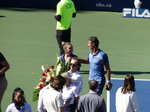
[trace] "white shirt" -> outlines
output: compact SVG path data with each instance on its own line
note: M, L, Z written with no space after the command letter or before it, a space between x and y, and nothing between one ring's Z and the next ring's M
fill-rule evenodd
M40 112L46 112L45 108L44 110L43 99L43 94L45 91L46 90L50 88L50 87L49 83L48 85L41 89L39 93L38 105L37 110Z
M82 77L78 71L77 71L73 73L72 74L70 70L69 72L70 74L73 82L75 86L79 89L79 92L83 91L82 90L83 81Z
M16 110L18 109L16 108L14 103L12 103L7 107L6 112L32 112L32 111L31 107L28 103L24 102L24 106L21 107L20 110Z
M58 112L58 108L65 106L64 105L61 92L54 90L51 88L46 90L45 91L43 94L43 102L45 109L46 107L47 112Z
M119 112L140 112L138 106L136 95L136 93L134 92L124 94L122 93L121 92L122 87L121 87L117 90L116 95L116 111Z
M70 85L68 88L63 87L62 94L64 102L64 104L67 99L71 99L70 104L74 104L75 98L75 97L79 97L79 91L77 87L75 85L71 84Z

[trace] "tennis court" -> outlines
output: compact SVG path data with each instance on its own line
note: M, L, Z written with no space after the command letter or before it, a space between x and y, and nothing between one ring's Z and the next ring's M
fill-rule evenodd
M10 63L11 69L6 73L7 79L9 83L2 102L2 108L4 112L5 112L6 108L11 102L11 98L13 89L17 87L21 87L25 92L26 100L32 107L33 112L36 112L37 102L32 102L32 95L34 88L40 80L41 76L42 70L40 69L42 65L54 65L56 60L56 54L59 54L59 49L55 37L55 32L56 22L54 18L55 10L45 9L35 9L13 8L0 8L0 50L5 56ZM89 51L87 44L87 39L91 36L97 36L100 41L100 48L108 54L112 73L112 78L124 78L126 74L130 73L134 75L135 79L150 79L149 61L150 49L149 43L150 39L149 37L150 33L149 26L149 19L131 18L122 18L122 13L115 12L93 11L77 11L77 17L73 19L72 26L72 43L74 47L74 54L78 55L79 58L87 58ZM81 74L84 80L83 91L81 94L86 94L88 91L87 85L89 65L82 65L81 70ZM106 99L106 90L104 90L102 96L102 97ZM139 91L139 88L136 89ZM144 96L147 98L148 96ZM34 73L34 75L31 74Z

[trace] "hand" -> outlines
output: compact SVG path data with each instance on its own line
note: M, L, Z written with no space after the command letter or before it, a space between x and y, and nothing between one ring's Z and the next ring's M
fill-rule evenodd
M72 98L68 99L67 99L65 104L68 105L70 103L71 99Z
M109 82L109 83L106 84L106 90L108 90L109 91L112 87L113 84Z

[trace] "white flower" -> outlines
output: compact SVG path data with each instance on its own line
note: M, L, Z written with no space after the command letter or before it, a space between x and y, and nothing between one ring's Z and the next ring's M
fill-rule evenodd
M56 75L53 73L52 76L53 77Z
M57 68L56 69L56 75L58 75L61 70L62 67L61 64L58 64Z
M45 69L43 64L41 67L41 68L45 74Z
M48 75L46 79L46 82L49 82L50 80L50 76Z
M58 61L62 58L60 57L61 56L57 57L57 61Z

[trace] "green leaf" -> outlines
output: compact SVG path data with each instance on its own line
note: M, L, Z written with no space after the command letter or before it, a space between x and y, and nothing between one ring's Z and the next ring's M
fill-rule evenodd
M34 102L38 100L38 95L34 94L32 98L33 103Z
M38 93L39 94L40 89L35 89L35 92L34 90L33 94L37 94Z

